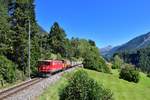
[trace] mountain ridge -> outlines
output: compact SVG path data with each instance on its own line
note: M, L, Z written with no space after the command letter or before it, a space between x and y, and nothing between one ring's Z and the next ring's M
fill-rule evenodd
M115 53L118 52L130 51L129 52L135 51L142 48L146 48L150 46L150 32L147 33L139 36L138 36L130 40L124 44L119 46L114 47L108 51L104 53L103 52L105 51L101 52L103 56L110 57Z

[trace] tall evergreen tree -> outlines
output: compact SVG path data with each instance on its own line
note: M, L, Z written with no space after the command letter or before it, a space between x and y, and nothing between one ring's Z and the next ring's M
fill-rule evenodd
M31 51L35 52L39 50L38 46L39 46L37 37L38 35L38 27L36 23L35 17L34 6L34 0L17 0L13 1L13 0L9 3L9 12L11 19L10 17L11 26L12 24L11 29L14 31L12 35L12 44L13 50L11 59L16 62L19 66L20 69L25 71L26 68L24 67L27 67L27 63L28 51L27 53L28 47L28 34L29 26L28 28L29 22L30 19L31 27L31 42L33 45L31 49ZM34 61L36 57L32 57L35 56L33 55L35 54L31 55L31 59L33 58L33 61L32 59L31 63L33 62L34 64Z
M9 36L10 38L10 27L8 23L8 17L9 19L7 11L8 9L7 10L7 5L6 1L2 0L0 0L0 53L4 53L5 52L9 49L11 49L9 47L10 41Z
M52 52L56 54L59 53L63 56L67 56L66 55L65 51L66 53L65 48L66 36L65 31L61 28L57 22L55 22L51 28L51 30L49 36L49 44L52 50Z

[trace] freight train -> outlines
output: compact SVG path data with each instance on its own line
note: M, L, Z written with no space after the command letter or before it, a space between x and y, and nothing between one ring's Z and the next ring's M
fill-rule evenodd
M52 74L59 71L67 69L74 66L82 64L82 62L77 62L66 60L42 60L38 61L38 71L40 76L44 77L48 77Z

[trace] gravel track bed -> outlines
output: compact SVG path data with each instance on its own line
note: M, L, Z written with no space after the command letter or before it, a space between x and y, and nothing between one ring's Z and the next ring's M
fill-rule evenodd
M49 78L46 78L40 82L28 87L28 88L17 93L16 93L10 97L9 97L3 100L35 100L35 96L36 97L43 93L44 89L46 89L50 84L54 84L55 82L59 80L64 72L69 72L75 69L76 68L71 68L63 72L58 73L54 75Z

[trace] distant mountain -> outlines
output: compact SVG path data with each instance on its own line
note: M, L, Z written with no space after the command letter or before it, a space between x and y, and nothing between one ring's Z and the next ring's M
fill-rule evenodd
M149 46L150 46L150 31L149 33L139 36L131 40L125 44L121 46L116 50L119 51L127 51L125 50L129 51L133 51L141 48L145 48Z
M103 55L107 54L113 47L110 45L106 47L100 49L100 53Z
M106 51L108 52L103 54L108 57L113 55L115 52L119 52L128 51L130 52L135 51L142 48L150 47L150 31L149 33L136 37L135 38L120 46L115 47L111 49L108 51Z

